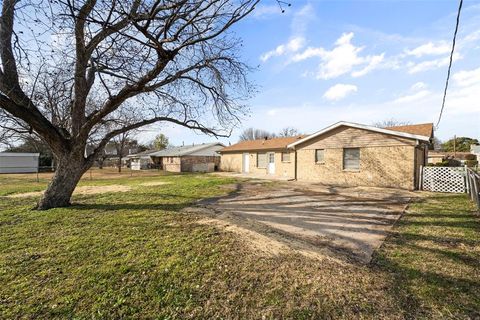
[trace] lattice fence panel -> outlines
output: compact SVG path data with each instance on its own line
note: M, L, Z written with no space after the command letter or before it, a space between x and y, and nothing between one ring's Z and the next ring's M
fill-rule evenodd
M422 185L422 189L427 191L440 192L461 193L465 192L466 188L465 181L465 169L461 167L424 167L423 170Z

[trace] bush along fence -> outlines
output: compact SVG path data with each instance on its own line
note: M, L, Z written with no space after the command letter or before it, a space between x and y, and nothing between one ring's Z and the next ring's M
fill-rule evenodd
M419 182L419 189L422 190L436 192L461 193L468 193L472 201L476 203L478 209L480 212L480 174L471 168L467 167L433 167L430 166L426 167L422 167Z

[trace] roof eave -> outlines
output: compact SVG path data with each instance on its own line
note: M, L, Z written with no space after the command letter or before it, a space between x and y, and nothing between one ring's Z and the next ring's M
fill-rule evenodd
M295 149L295 145L296 146L312 139L332 130L341 126L347 126L377 132L411 139L424 141L428 142L430 141L430 137L423 136L400 132L371 126L354 123L342 121L336 123L321 130L313 134L293 143L287 145L287 148Z

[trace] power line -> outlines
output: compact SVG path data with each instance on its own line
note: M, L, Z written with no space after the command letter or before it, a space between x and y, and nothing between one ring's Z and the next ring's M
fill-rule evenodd
M456 38L458 30L460 18L461 9L462 9L463 0L460 0L458 10L455 30L452 43L452 49L450 55L449 65L447 75L444 92L442 104L439 116L436 127L438 129L439 124L441 120L445 104L447 91L450 77L451 69L453 58L454 51L456 42Z
M285 2L286 1L276 0L277 3L282 13L285 13L285 8L284 10L283 5L285 5L289 7L291 6L291 3Z

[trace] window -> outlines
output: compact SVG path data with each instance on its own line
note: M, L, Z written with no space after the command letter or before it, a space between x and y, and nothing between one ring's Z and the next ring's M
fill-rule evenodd
M315 152L315 162L318 163L324 163L324 156L325 150L323 149L316 149Z
M288 152L282 152L281 157L281 161L284 162L290 162L290 153Z
M346 170L359 170L360 168L360 149L358 148L344 148L343 151L343 169Z
M266 168L267 166L267 154L265 153L257 153L257 167L260 168Z

